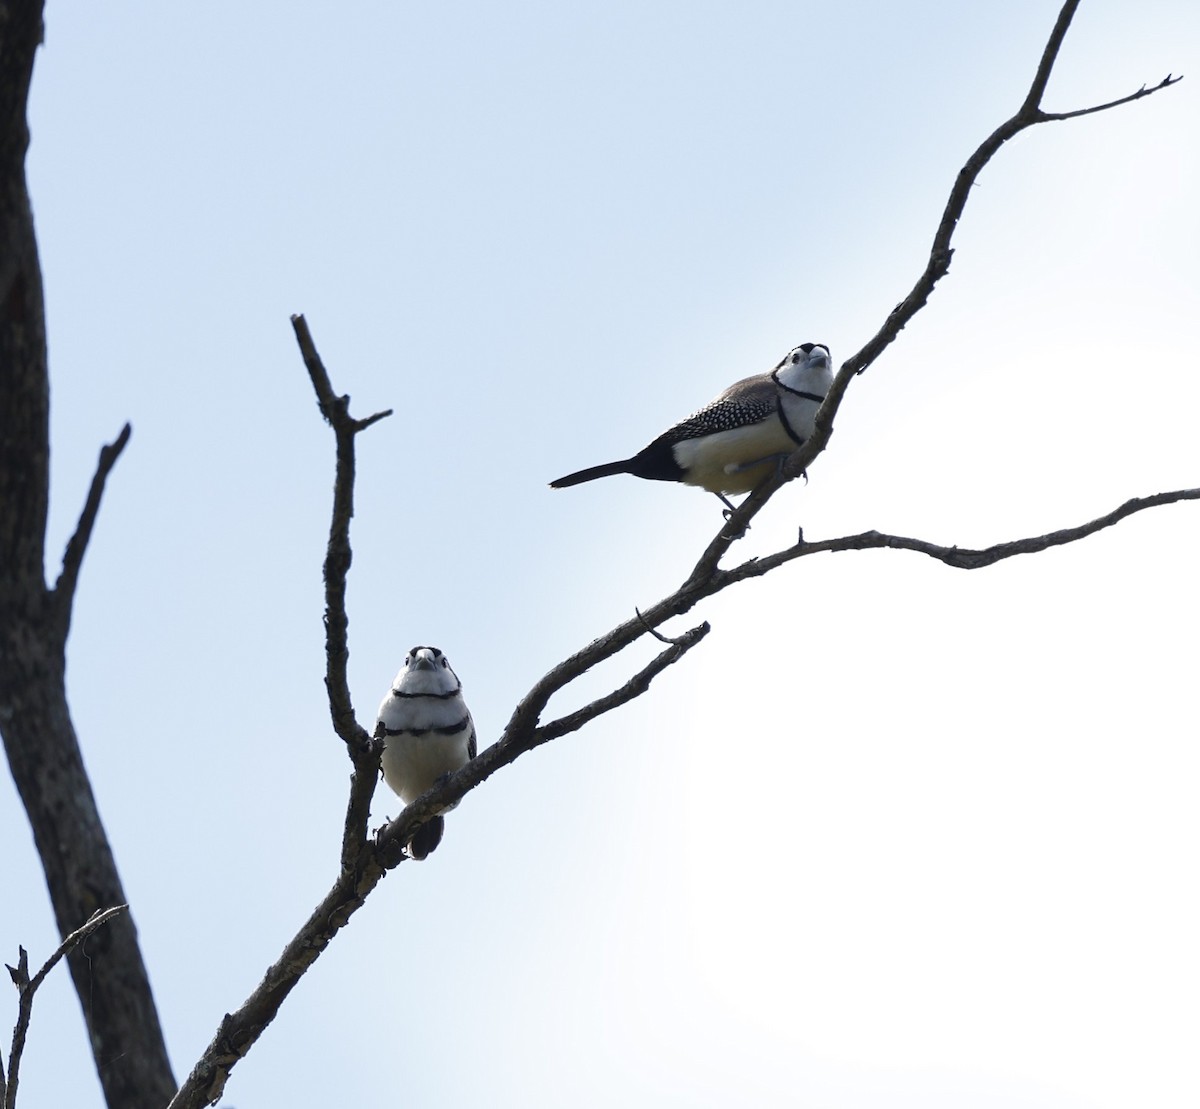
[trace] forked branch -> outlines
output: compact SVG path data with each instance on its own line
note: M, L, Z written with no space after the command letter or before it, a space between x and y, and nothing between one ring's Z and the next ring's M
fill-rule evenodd
M354 490L356 467L355 436L393 413L391 408L357 420L349 415L349 396L336 394L303 315L291 316L294 332L322 414L335 433L336 450L334 497L323 573L325 588L326 687L334 729L346 744L354 767L343 833L342 869L353 869L365 843L370 805L379 772L379 747L357 721L348 684L348 617L346 607L346 583L352 560L350 526L354 509Z
M1057 18L1024 101L1016 113L987 136L959 171L935 233L926 266L905 298L896 305L875 335L842 365L816 418L816 433L787 460L780 473L771 476L746 499L706 549L689 580L695 580L713 572L731 543L743 534L753 518L782 484L803 474L828 444L836 415L852 379L871 366L927 302L938 282L949 270L953 254L952 239L980 173L1007 141L1029 128L1041 123L1070 119L1131 103L1178 83L1183 77L1169 75L1153 87L1142 86L1136 92L1100 105L1058 113L1047 113L1040 107L1064 38L1081 0L1066 0Z
M949 270L953 235L980 172L1009 139L1037 123L1098 111L1136 100L1180 80L1169 76L1157 85L1109 103L1071 113L1051 115L1040 109L1045 90L1079 0L1067 0L1059 13L1026 96L1016 114L993 131L972 154L958 173L934 237L926 267L906 297L893 309L877 333L842 366L817 417L817 433L788 459L784 466L750 494L724 524L676 592L597 639L544 675L518 705L498 742L458 772L451 779L411 805L383 834L400 839L431 813L452 802L536 744L535 737L542 733L540 718L551 697L592 667L611 657L670 618L687 612L698 602L745 578L758 576L810 552L881 547L916 550L961 568L979 568L1019 553L1026 553L1081 539L1141 509L1193 498L1191 489L1131 501L1106 516L1080 527L973 552L873 532L817 544L800 544L762 559L752 560L728 572L718 568L722 558L769 499L787 481L803 473L829 442L836 413L851 380L872 364L927 301L937 283Z
M655 628L736 582L759 576L807 554L874 547L913 550L961 568L979 568L1012 556L1076 541L1147 507L1200 498L1200 490L1191 489L1131 500L1105 516L1074 528L974 551L874 532L794 546L725 571L720 560L775 491L806 468L827 446L835 417L851 379L872 364L927 301L937 283L950 269L952 237L978 175L1007 140L1034 124L1099 111L1138 99L1178 81L1174 77L1110 103L1066 113L1045 113L1040 106L1053 66L1079 0L1066 0L1019 111L989 135L959 171L938 227L923 273L873 337L841 367L817 418L817 433L739 507L708 546L683 584L672 594L588 644L545 674L517 705L499 739L451 777L412 803L372 839L365 837L367 814L378 771L379 751L355 718L346 678L348 620L345 607L345 583L351 560L349 528L353 512L354 436L389 413L354 420L348 413L349 398L336 395L302 316L292 320L322 413L335 431L338 452L334 502L325 567L326 680L332 720L354 763L340 871L332 888L240 1009L224 1018L213 1041L171 1103L170 1109L196 1109L220 1097L233 1066L249 1051L293 987L384 876L403 859L402 849L420 824L535 747L573 731L647 691L653 679L702 640L709 630L706 622L667 642L667 648L622 685L575 711L543 724L541 720L551 698L593 667L619 653L642 636L657 635Z

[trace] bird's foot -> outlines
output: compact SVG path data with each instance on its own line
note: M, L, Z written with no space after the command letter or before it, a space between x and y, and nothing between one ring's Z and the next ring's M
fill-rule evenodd
M777 476L783 476L785 463L790 456L789 454L780 454L775 456L776 464L776 472ZM802 470L798 476L803 478L805 485L808 485L808 475L806 470Z
M725 521L729 521L737 508L721 493L714 493L727 507L723 510L722 514ZM731 538L736 539L741 539L749 529L749 525L747 525L736 532Z
M376 830L373 835L373 841L381 861L387 870L398 865L408 855L405 848L396 838L387 836L388 830L392 823L391 816L385 816L385 823Z

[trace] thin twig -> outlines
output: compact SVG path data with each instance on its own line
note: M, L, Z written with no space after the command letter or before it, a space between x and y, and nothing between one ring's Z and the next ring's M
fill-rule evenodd
M1123 97L1096 106L1058 113L1040 112L1040 120L1045 122L1066 120L1107 110L1133 102L1160 90L1171 86L1183 79L1182 75L1176 76L1169 74L1162 81L1151 87L1142 86L1138 91Z
M654 677L678 660L708 634L712 627L706 620L673 640L657 636L671 645L619 688L572 713L537 728L528 744L530 749L579 729L592 720L626 703L647 691Z
M661 643L671 645L678 645L687 635L675 638L669 637L660 632L646 620L642 612L635 605L635 615L649 634Z
M28 957L24 948L19 948L18 968L7 967L19 991L18 1017L14 1030L9 1060L7 1086L3 1098L3 1109L14 1109L18 1084L19 1067L29 1029L34 995L41 984L57 963L93 932L114 917L128 909L127 903L95 912L86 922L64 939L55 951L32 978L28 978Z
M131 425L126 423L115 440L101 449L98 461L78 523L65 549L62 568L54 588L54 601L58 612L60 632L64 641L68 632L76 587L80 570L98 513L107 479L129 440L131 435Z

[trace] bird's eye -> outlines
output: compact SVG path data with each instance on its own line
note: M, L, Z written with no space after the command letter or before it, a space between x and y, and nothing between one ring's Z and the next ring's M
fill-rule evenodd
M441 660L441 665L442 663L443 668L448 668L448 660L443 656Z

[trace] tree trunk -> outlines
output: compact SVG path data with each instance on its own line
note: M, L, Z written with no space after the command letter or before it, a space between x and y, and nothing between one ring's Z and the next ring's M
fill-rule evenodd
M61 934L65 937L98 909L124 903L125 897L85 770L65 698L65 652L75 574L65 575L56 589L46 588L44 550L49 487L49 396L42 282L24 168L28 139L26 105L35 52L42 38L41 0L16 0L0 9L0 727L11 771L29 818ZM95 1062L109 1109L162 1109L176 1088L131 915L123 914L90 937L68 960L88 1027Z

